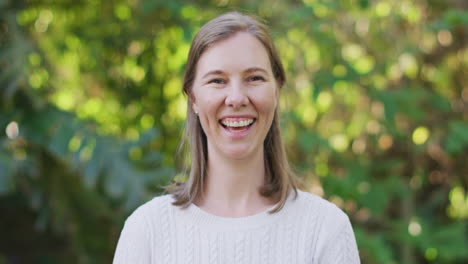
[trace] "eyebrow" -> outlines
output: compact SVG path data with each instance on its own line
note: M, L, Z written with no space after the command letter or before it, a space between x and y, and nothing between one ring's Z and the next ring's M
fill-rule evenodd
M244 73L250 73L258 71L265 73L263 74L268 74L268 72L264 69L260 67L251 67L244 71ZM209 76L210 75L222 75L226 73L221 70L212 70L205 74L202 78L203 79Z
M210 75L220 75L224 74L224 72L220 70L214 70L210 71L207 73L202 77L203 79Z
M260 67L253 67L248 69L244 72L246 73L250 73L258 71L265 73L263 74L268 74L268 72L264 69Z

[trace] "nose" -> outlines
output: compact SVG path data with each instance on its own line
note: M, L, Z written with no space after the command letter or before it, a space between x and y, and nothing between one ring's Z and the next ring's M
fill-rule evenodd
M237 109L247 105L249 103L249 99L246 93L246 89L245 88L242 84L241 82L232 82L228 90L228 93L226 97L225 102L226 105Z

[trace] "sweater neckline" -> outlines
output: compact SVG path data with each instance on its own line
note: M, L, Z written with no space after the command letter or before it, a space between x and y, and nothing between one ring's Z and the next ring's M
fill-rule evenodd
M219 216L208 212L193 204L189 205L186 209L180 209L180 207L175 208L178 215L180 213L181 219L187 223L190 223L201 228L206 228L207 230L220 231L253 229L268 225L275 222L278 219L283 217L288 214L287 211L291 210L292 197L294 196L294 191L291 191L283 208L278 212L272 214L268 213L279 204L278 203L262 211L252 215L240 217L229 217Z

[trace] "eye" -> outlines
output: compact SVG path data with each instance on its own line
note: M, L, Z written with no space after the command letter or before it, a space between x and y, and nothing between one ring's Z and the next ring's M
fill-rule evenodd
M254 81L252 82L259 81L264 81L265 79L265 78L259 75L254 75L256 76L252 76L248 78L248 81Z
M225 80L218 78L216 78L211 80L207 83L220 84L224 84L225 82Z

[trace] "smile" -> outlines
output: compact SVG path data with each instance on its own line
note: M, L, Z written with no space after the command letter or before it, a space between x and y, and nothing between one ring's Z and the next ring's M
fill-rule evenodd
M221 120L221 122L224 126L229 127L245 127L251 125L254 121L254 119L241 120L237 121L232 121L224 119L225 120Z
M254 124L256 120L255 118L224 118L219 121L222 126L227 130L233 132L238 132L246 130Z

